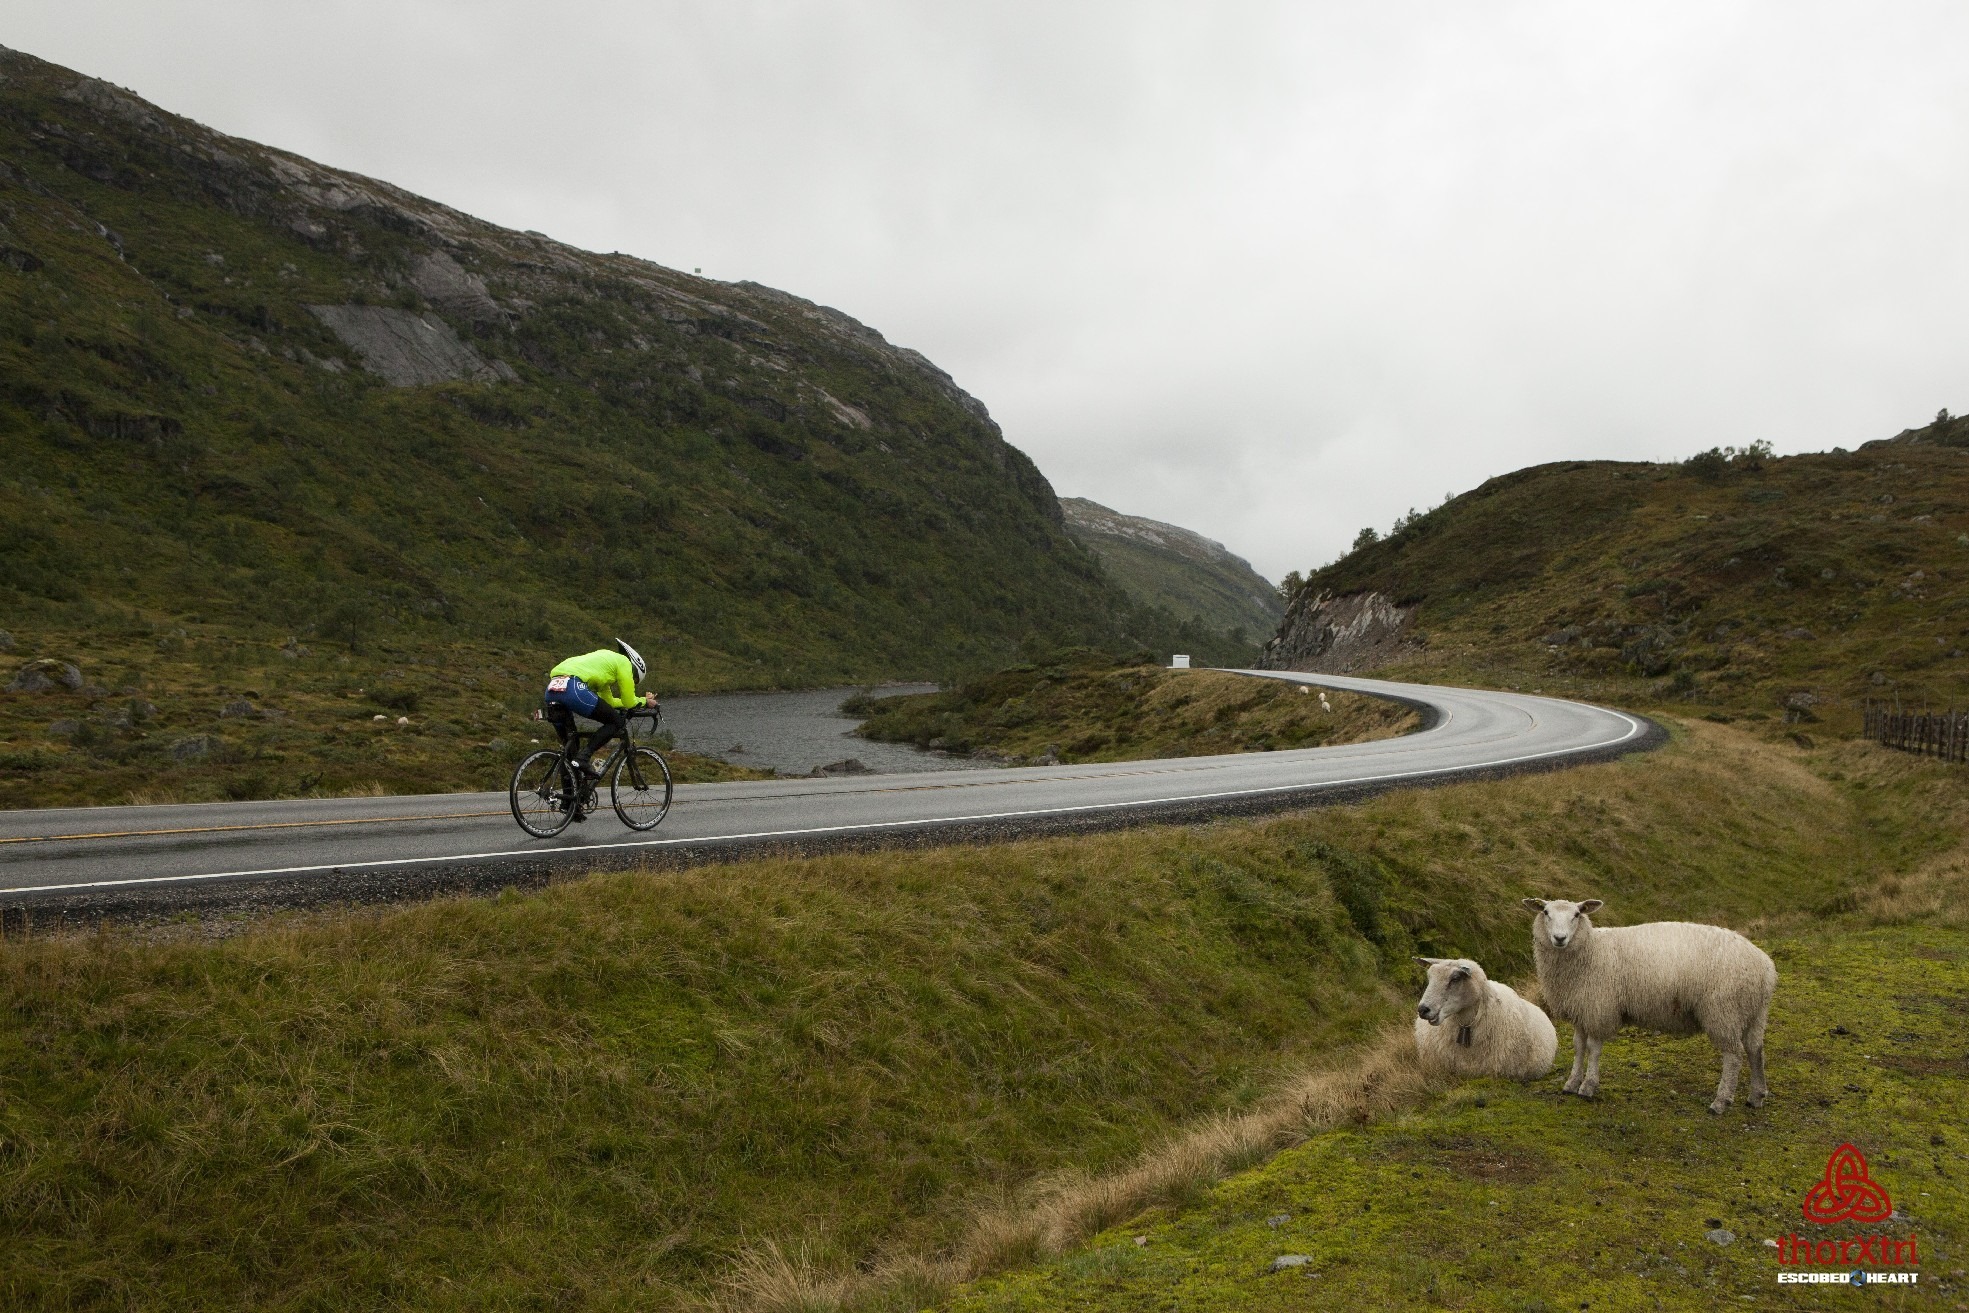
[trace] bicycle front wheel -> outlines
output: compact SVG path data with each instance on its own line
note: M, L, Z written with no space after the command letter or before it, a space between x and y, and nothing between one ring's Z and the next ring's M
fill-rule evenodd
M515 770L509 790L509 799L513 816L522 829L534 837L547 838L559 835L571 822L574 813L570 801L570 783L561 751L541 750L528 755Z
M631 829L641 831L653 829L665 819L672 800L673 786L667 763L659 753L647 747L640 747L624 755L611 774L611 799L618 817Z

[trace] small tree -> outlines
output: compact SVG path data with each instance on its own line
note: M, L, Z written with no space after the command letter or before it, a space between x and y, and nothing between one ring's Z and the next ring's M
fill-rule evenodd
M1304 585L1304 579L1299 571L1293 570L1286 575L1277 586L1277 590L1283 600L1289 603Z
M361 597L348 597L337 603L320 618L317 628L323 637L345 643L354 654L362 652L364 639L373 630L374 618L373 608Z
M1379 541L1380 536L1377 530L1370 526L1359 531L1352 543L1351 551L1358 551Z

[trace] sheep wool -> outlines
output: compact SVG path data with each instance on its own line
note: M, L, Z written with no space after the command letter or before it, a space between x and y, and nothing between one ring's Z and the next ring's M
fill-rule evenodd
M1496 1076L1525 1081L1541 1078L1551 1070L1557 1050L1557 1033L1547 1014L1506 985L1490 981L1479 964L1467 959L1416 959L1427 968L1428 980L1413 1023L1418 1057L1425 1071L1461 1078Z
M1709 1110L1719 1115L1732 1101L1739 1072L1748 1067L1748 1106L1759 1107L1769 1092L1764 1069L1764 1035L1778 976L1771 958L1743 935L1719 926L1681 922L1658 922L1629 927L1595 927L1589 915L1603 906L1602 901L1523 900L1535 912L1532 946L1543 1000L1555 1018L1574 1025L1575 1060L1563 1090L1591 1099L1598 1093L1600 1048L1625 1024L1673 1035L1706 1034L1721 1055L1722 1074Z

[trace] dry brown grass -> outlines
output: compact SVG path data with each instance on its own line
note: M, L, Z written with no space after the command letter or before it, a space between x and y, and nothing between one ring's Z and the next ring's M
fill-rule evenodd
M866 1272L823 1269L806 1245L789 1248L768 1240L743 1252L720 1295L704 1305L721 1313L839 1313L844 1310L919 1308L957 1285L1062 1254L1092 1236L1152 1208L1182 1204L1219 1179L1256 1165L1322 1131L1369 1122L1417 1106L1443 1086L1425 1075L1417 1064L1412 1033L1406 1024L1387 1027L1375 1039L1328 1062L1291 1076L1254 1108L1239 1114L1210 1118L1169 1138L1117 1173L1061 1176L1036 1184L1023 1199L981 1211L959 1243L943 1254L893 1254Z
M1969 925L1969 844L1932 858L1904 874L1885 874L1860 901L1859 911L1876 925L1919 923L1954 928Z

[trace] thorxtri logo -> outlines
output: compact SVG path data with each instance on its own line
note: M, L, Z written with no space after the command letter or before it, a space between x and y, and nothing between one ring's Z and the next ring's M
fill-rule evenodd
M1874 1235L1816 1240L1793 1233L1776 1241L1780 1264L1786 1267L1845 1268L1849 1271L1780 1271L1779 1283L1917 1284L1918 1238L1911 1234L1904 1238ZM1800 1208L1806 1220L1823 1225L1884 1220L1893 1216L1892 1202L1886 1188L1871 1178L1866 1158L1852 1143L1843 1143L1829 1156L1822 1179L1807 1192ZM1899 1271L1869 1271L1873 1265L1904 1269Z
M1809 1220L1823 1224L1845 1221L1870 1222L1889 1218L1893 1212L1891 1200L1886 1191L1871 1180L1865 1158L1853 1144L1840 1144L1829 1158L1822 1180L1807 1194L1802 1205L1802 1213Z

